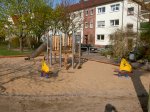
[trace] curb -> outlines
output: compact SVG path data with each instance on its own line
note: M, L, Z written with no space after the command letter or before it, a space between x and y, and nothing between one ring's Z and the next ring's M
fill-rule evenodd
M14 55L16 56L0 56L0 58L16 58L23 57L27 57L27 55L16 55L18 56Z
M116 66L119 66L119 64L115 64L110 62L106 62L98 60L88 59L89 61L93 61L101 63L108 64Z
M25 57L29 57L29 55L15 55L13 56L0 56L0 58L14 58ZM45 56L43 55L38 55L41 56Z

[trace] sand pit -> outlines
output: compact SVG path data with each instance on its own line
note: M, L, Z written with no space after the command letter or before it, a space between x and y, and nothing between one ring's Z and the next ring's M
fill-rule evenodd
M114 69L119 68L116 66L96 62L92 61L88 61L83 64L82 69L75 69L63 70L54 69L53 77L47 79L44 77L40 77L40 73L39 73L41 61L42 57L36 59L33 61L25 61L24 58L8 58L0 59L0 89L1 97L0 108L2 108L4 112L8 109L3 108L8 104L4 101L9 99L12 103L13 101L20 102L24 102L26 112L32 112L36 111L41 112L40 110L46 110L43 112L58 112L61 108L61 112L100 112L105 110L105 106L108 102L116 106L117 109L121 111L118 112L143 112L141 105L146 105L145 102L148 96L147 96L149 89L150 77L150 73L139 70L134 71L133 77L118 77L114 75ZM33 106L31 110L30 104L34 101L38 104L47 106L45 108L41 108ZM20 103L14 105L14 112L24 110ZM55 105L49 100L54 98ZM74 111L70 109L74 107ZM138 99L142 97L142 100ZM141 104L143 100L144 104ZM66 106L70 104L70 107Z

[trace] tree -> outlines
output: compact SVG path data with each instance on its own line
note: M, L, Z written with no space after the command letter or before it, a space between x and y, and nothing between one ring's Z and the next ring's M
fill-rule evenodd
M0 42L3 42L5 39L6 34L5 29L3 26L4 26L2 22L0 24Z
M148 21L143 23L141 23L140 36L140 40L139 44L140 43L138 47L139 50L140 48L140 53L142 54L144 58L147 58L150 62L150 2L147 1L146 3L145 0L132 0L135 2L139 4L142 8L142 10L145 10L140 12L142 13L138 16L142 16L142 18L149 19L149 23Z
M39 3L36 3L34 2L32 5L33 8L31 10L31 16L32 14L31 18L33 19L26 20L29 22L27 22L30 30L31 31L33 32L31 33L37 37L37 42L40 43L40 40L43 34L45 34L46 30L48 31L50 26L51 26L52 22L52 15L53 17L52 13L53 9L52 10L51 6L47 5L45 1L41 1L41 4L40 2L39 4L40 1L37 2Z
M145 17L148 17L149 18L149 22L150 22L150 1L148 1L146 2L146 0L132 0L133 2L135 2L141 6L141 9L142 9L141 14L139 14L145 18ZM145 14L143 14L143 10L146 10L144 11ZM146 15L145 15L146 14Z
M71 33L72 35L73 30L75 33L79 28L80 30L80 27L83 21L81 17L80 18L80 13L82 12L78 11L74 12L71 7L73 3L71 0L62 0L60 6L59 4L58 8L61 9L61 13L59 14L61 14L59 19L60 19L59 29L65 34L65 48L67 45L66 46L67 42L67 38Z
M134 44L129 42L131 36L132 38L137 34L133 32L128 30L128 29L124 31L119 29L117 31L110 35L110 41L112 45L112 48L113 56L119 58L126 57L133 48L132 45L129 44Z
M4 27L7 27L8 32L9 32L15 36L19 37L20 43L20 50L23 51L23 42L26 37L32 33L38 37L38 43L41 37L41 36L48 27L50 24L49 20L51 8L46 2L46 0L9 0L9 1L4 0L0 0L1 7L0 10L0 21L3 21L4 25Z
M150 2L145 2L145 0L132 0L132 1L137 3L138 4L142 7L146 9L144 10L146 10L150 11Z
M27 16L28 12L28 9L26 8L27 2L26 0L8 0L10 1L1 0L0 4L3 6L0 11L1 13L1 18L2 18L4 23L4 27L8 28L6 30L12 34L13 35L19 37L20 45L20 49L22 52L23 48L23 41L24 39L28 33L27 28L25 25L25 19L23 19L29 16Z

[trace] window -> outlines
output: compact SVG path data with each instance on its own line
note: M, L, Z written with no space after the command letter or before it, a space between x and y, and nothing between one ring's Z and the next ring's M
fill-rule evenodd
M105 27L105 21L97 21L97 26L98 28L102 28Z
M127 24L127 28L132 29L133 29L133 24Z
M90 14L91 15L93 15L94 11L95 10L91 9Z
M121 4L114 4L116 5L111 5L111 11L114 12L115 11L119 11L120 5Z
M88 28L88 24L89 23L85 22L85 28Z
M134 15L134 7L130 7L129 9L128 7L127 14L128 15Z
M79 17L82 17L82 12L79 12Z
M79 26L80 29L82 27L80 23Z
M90 24L90 28L93 28L93 22L91 20Z
M100 7L102 8L98 8L98 14L106 13L105 12L105 7Z
M85 13L86 16L88 16L88 10L86 10Z
M74 13L71 15L72 19L74 19L76 17L75 13Z
M110 20L110 25L113 26L118 26L119 24L119 19L115 19L117 20Z
M104 40L104 38L105 40L104 35L97 35L97 40Z
M128 23L127 26L127 31L133 31L133 24Z

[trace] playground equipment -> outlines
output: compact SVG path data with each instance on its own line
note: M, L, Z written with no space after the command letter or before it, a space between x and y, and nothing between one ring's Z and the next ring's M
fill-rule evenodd
M130 65L128 61L127 61L123 58L121 61L120 67L120 71L123 71L132 72L132 66Z
M40 55L42 52L47 50L47 60L49 67L52 67L55 62L58 62L58 61L55 61L59 59L59 66L61 68L63 64L67 70L68 62L69 59L69 62L72 62L72 68L74 68L74 64L75 60L74 60L77 56L78 58L79 67L81 64L81 36L79 35L77 35L73 32L71 36L69 37L68 35L68 37L63 35L60 31L52 31L45 34L45 40L43 44L32 53L29 57L30 58L34 58ZM65 43L66 41L67 38L67 43ZM62 63L63 62L65 63Z
M132 67L126 59L122 58L120 65L119 70L118 70L113 71L118 73L116 74L119 76L124 76L128 77L132 72Z

